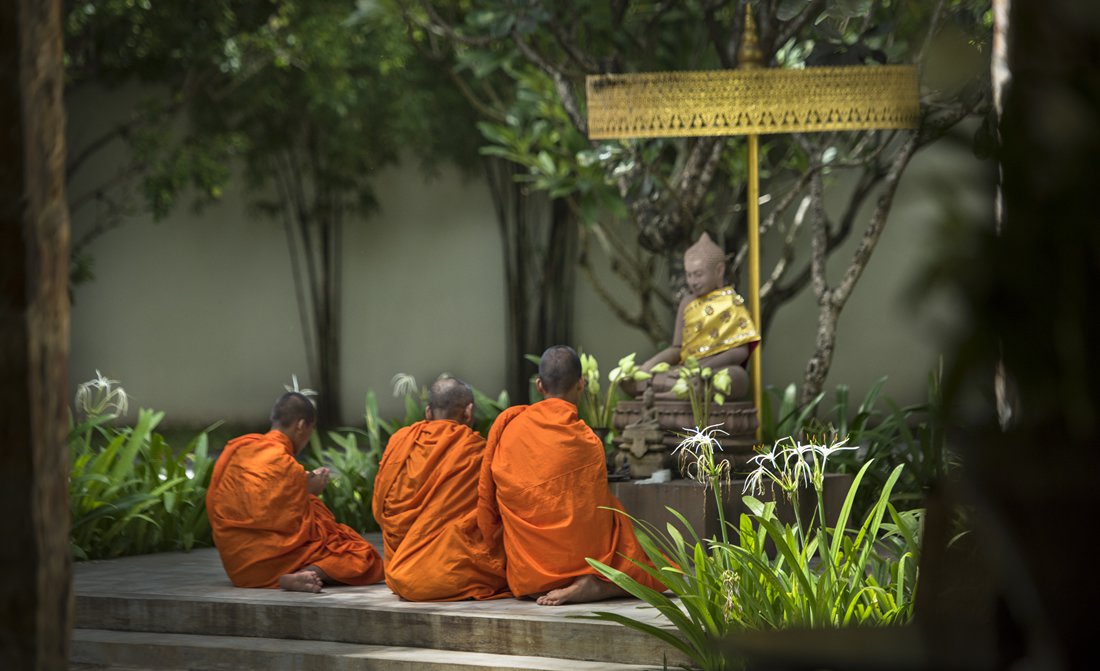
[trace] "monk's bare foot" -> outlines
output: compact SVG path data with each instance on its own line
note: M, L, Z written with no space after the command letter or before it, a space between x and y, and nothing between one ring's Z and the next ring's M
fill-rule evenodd
M550 591L537 599L537 605L554 606L572 603L583 603L603 600L610 598L629 596L626 592L612 583L603 581L591 575L584 575L577 578L570 585Z
M315 572L311 570L303 570L296 573L281 576L278 581L279 586L285 590L293 591L317 593L321 591L323 583L321 577Z

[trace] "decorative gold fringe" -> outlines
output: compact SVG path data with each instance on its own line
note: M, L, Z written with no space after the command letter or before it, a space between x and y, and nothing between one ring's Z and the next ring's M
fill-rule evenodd
M795 69L764 69L668 72L589 76L586 81L589 137L593 139L735 135L917 127L919 119L918 77L913 66L854 66Z

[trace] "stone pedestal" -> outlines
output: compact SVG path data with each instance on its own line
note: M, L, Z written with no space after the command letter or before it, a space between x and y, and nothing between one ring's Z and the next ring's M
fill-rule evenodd
M695 425L689 401L656 401L649 405L640 400L621 400L616 407L613 422L618 434L614 441L618 453L616 460L618 465L628 464L633 478L644 478L663 468L677 470L670 453L680 442L687 429ZM742 466L753 454L757 424L756 410L750 401L711 406L709 423L729 434L719 437L726 458L734 469Z

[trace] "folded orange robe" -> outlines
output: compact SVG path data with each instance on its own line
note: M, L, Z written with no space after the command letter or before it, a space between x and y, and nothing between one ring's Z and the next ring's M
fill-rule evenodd
M504 575L503 550L498 546L492 549L482 538L476 519L478 479L486 440L467 426L449 420L420 421L395 433L385 449L374 484L373 513L382 530L386 557L386 583L395 594L412 601L450 601L468 599L485 599L508 596Z
M383 577L382 561L375 549L353 529L337 522L326 506L307 490L307 472L294 458L294 446L286 435L277 430L263 435L251 434L230 441L214 466L206 500L214 540L226 572L237 587L277 587L278 577L315 565L334 580L351 585L378 583Z
M635 536L630 521L624 514L600 507L622 508L621 503L609 492L603 444L577 414L577 407L567 401L550 398L529 406L510 407L495 420L489 436L479 482L478 522L486 538L501 537L506 556L508 585L515 596L538 594L567 585L580 575L599 575L584 559L592 558L626 573L639 582L659 591L666 589L630 560L650 563Z

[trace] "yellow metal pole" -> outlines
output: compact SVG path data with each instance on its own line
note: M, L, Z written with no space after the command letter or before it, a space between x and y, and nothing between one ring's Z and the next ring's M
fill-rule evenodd
M748 262L749 306L754 324L759 333L762 327L760 303L759 240L758 135L750 133L747 137L748 145L748 199L747 207L748 217ZM753 351L751 358L751 373L753 388L753 396L758 422L755 439L761 440L762 432L760 423L762 403L761 342Z

